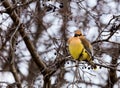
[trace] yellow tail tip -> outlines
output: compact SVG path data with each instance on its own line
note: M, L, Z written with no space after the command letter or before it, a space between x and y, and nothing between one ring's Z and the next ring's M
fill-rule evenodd
M92 69L96 70L97 68L97 66L95 65L91 67L93 68Z

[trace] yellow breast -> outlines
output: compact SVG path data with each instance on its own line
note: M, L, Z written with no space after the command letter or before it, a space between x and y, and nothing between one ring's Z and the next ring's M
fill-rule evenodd
M71 55L74 59L78 59L79 57L79 56L84 48L79 38L78 37L75 37L71 38L71 39L69 43L69 50Z

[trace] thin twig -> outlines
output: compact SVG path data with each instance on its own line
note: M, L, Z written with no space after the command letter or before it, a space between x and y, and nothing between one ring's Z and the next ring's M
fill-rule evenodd
M17 27L11 36L10 41L10 48L13 52L13 45L12 44L14 37L18 30L20 26L20 22ZM14 61L14 60L15 59L11 58L12 59L10 63L12 64Z

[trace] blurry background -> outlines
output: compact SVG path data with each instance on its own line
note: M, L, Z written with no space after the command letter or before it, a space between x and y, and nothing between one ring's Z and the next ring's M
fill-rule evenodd
M0 5L0 88L44 88L50 88L50 87L45 87L45 82L44 77L46 76L42 74L42 70L39 70L40 66L39 68L34 61L34 57L30 55L35 51L30 52L29 45L24 42L28 40L23 39L26 35L29 37L30 41L34 46L34 48L39 55L41 61L45 63L45 66L49 69L55 69L54 73L49 77L51 83L50 83L51 88L115 88L119 88L120 84L120 0L1 0ZM68 58L69 54L67 41L69 37L73 36L75 30L80 29L87 39L92 43L94 50L94 56L95 58L94 62L98 64L98 69L94 70L89 68L85 61L84 64L77 64L73 61L71 61L71 57ZM24 24L24 29L25 35L21 37L21 35L18 31L20 26L16 21L16 18L10 16L14 13L16 13L20 22L20 23ZM10 6L4 3L9 3L13 10L7 10Z

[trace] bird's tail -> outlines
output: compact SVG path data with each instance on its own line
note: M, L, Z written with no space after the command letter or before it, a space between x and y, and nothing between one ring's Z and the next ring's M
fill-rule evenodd
M97 67L93 61L91 59L88 63L90 64L92 69L97 69Z

